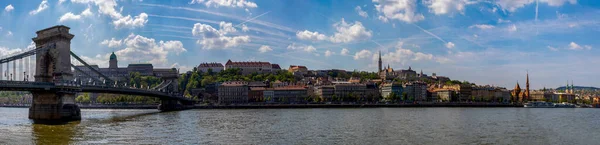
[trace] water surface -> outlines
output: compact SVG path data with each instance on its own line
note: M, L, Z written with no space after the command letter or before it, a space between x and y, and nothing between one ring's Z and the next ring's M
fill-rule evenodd
M376 108L354 109L254 109L222 110L191 110L160 113L155 110L120 110L82 109L82 121L61 125L42 125L34 124L27 118L28 108L0 108L0 144L124 144L128 143L145 144L597 144L600 140L600 109L574 108L555 108L551 109L537 108Z

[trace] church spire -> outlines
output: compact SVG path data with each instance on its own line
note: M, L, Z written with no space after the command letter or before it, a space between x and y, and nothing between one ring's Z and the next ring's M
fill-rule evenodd
M525 96L526 94L526 99L529 99L530 95L529 84L529 79L528 72L527 70L526 81L526 89L525 94L526 92Z
M381 72L382 70L382 62L381 55L381 51L379 51L379 58L378 65L379 67L378 68L379 70L377 71Z
M574 93L574 87L573 80L571 80L571 91L569 92Z

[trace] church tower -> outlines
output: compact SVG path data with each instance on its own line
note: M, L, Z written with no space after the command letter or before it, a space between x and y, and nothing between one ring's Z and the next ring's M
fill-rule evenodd
M516 102L519 101L519 97L521 93L521 89L519 84L517 80L517 82L516 85L512 92L513 100L514 101Z
M529 80L528 73L527 71L526 80L526 87L524 99L528 99L527 100L530 98L530 94L529 83L530 85Z
M378 68L378 72L382 72L382 62L381 55L381 51L379 51L379 55Z
M573 94L574 94L574 88L573 79L571 85L571 86L570 90L571 88L570 93Z
M110 55L109 64L109 68L116 68L114 69L118 68L118 63L117 58L114 52Z

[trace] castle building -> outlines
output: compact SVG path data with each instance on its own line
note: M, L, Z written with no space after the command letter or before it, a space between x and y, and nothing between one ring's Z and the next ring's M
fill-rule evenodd
M224 67L221 63L218 63L215 62L211 63L202 63L197 67L198 71L204 72L208 72L208 70L211 70L213 72L219 72L223 71Z
M118 68L118 61L117 57L113 51L109 58L109 68L101 68L97 65L90 65L91 68L101 73L109 78L113 80L120 81L126 81L129 79L130 73L136 72L143 76L154 76L158 77L179 75L178 74L177 70L172 68L156 68L151 64L143 64L145 63L137 64L130 64L126 67ZM86 74L83 74L76 70L73 71L74 76L77 80L86 81L92 80L91 77L96 78L100 78L100 76L92 70L86 66L82 65L74 66L74 67L84 72Z

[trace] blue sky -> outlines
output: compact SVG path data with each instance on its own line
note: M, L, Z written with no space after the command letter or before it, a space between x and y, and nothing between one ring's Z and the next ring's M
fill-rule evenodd
M125 66L129 63L149 62L158 67L176 67L187 71L202 62L225 62L229 59L236 61L268 61L286 67L290 65L305 65L310 69L335 69L377 71L377 52L382 51L384 65L399 69L411 68L428 74L435 73L455 79L512 88L517 81L524 83L526 71L530 73L532 88L555 87L564 85L567 80L573 80L577 86L600 86L598 49L600 44L597 40L600 29L600 2L593 0L415 0L229 0L180 0L174 1L150 0L4 0L0 2L0 28L0 54L13 53L28 47L37 30L57 25L67 25L75 36L72 43L72 50L89 62L107 67L109 54L114 51L119 56L119 66Z

